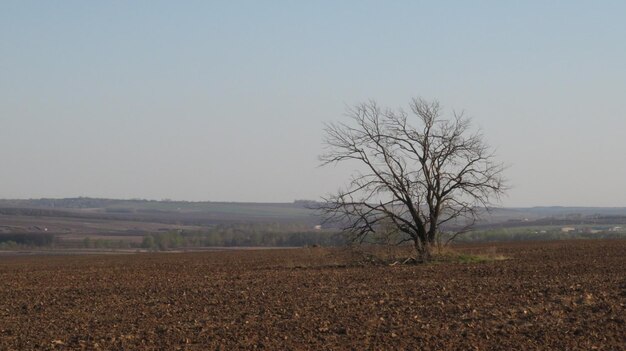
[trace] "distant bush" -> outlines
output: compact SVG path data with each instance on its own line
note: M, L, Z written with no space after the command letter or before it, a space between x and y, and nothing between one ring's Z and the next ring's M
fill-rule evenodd
M0 250L10 250L18 248L20 246L14 241L6 241L4 242L0 242Z
M155 238L151 235L146 235L148 236L144 236L141 246L142 248L147 249L155 249L156 247L154 239Z

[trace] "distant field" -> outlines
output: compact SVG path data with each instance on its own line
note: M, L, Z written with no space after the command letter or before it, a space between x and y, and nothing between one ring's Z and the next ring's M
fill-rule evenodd
M317 242L310 233L306 241L290 238L282 240L275 239L276 234L284 236L312 231L322 220L303 202L276 204L253 203L176 202L167 201L121 200L78 198L74 199L10 200L0 200L0 249L25 249L24 245L3 240L3 234L44 234L54 236L54 249L96 248L109 249L150 248L152 244L158 249L186 246L247 246L251 245L274 246L291 246L291 241L298 245ZM157 239L158 243L147 244L143 241L148 237ZM167 238L167 245L162 243Z
M446 263L417 266L362 266L348 251L319 248L289 250L210 252L206 253L72 256L54 257L0 257L0 350L60 349L213 350L260 349L362 350L366 349L457 350L623 350L626 339L626 240L592 241L572 241L515 243L462 246L457 250L475 252L487 250L506 256L508 260L479 263Z

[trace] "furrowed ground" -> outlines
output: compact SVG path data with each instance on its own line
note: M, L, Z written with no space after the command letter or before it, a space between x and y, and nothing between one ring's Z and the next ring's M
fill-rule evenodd
M149 350L265 349L322 350L360 349L481 350L540 349L621 350L626 343L626 240L602 241L571 241L491 244L489 249L510 259L478 263L446 263L417 266L399 265L362 266L351 264L353 257L343 251L317 248L303 249L197 253L35 257L0 257L0 350L60 349Z

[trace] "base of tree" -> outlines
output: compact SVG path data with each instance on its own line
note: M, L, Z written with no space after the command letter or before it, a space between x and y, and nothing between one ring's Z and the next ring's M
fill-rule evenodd
M391 266L412 265L453 263L481 263L485 262L505 260L510 258L496 252L495 247L469 251L467 250L457 251L447 246L438 247L434 247L427 257L427 259L422 255L417 255L414 250L410 246L398 247L377 246L373 245L371 246L356 246L349 249L351 260L355 263L361 265L384 265Z

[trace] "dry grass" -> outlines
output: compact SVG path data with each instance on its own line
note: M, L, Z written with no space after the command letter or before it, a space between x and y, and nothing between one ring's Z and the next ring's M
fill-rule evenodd
M295 251L289 250L283 251L297 252L297 255L286 255L280 262L279 266L283 268L299 269L345 267L380 266L411 264L415 264L415 252L411 246L356 245L342 248L316 247L310 247L299 249ZM506 260L510 258L497 252L495 247L484 248L480 249L474 248L457 248L444 247L434 250L431 263L435 264L452 263L460 263L467 264ZM277 253L284 250L276 250Z
M482 249L464 250L459 250L446 246L438 246L433 255L433 262L440 263L444 262L449 263L482 263L486 262L507 260L509 257L499 254L496 247L494 246Z
M326 252L327 258L333 257L332 261L336 264L349 265L391 265L415 263L415 252L411 246L386 246L370 245L368 246L355 246L338 250L332 253ZM447 246L436 247L433 252L432 263L480 263L506 260L511 258L497 252L496 246L485 248L458 249Z

